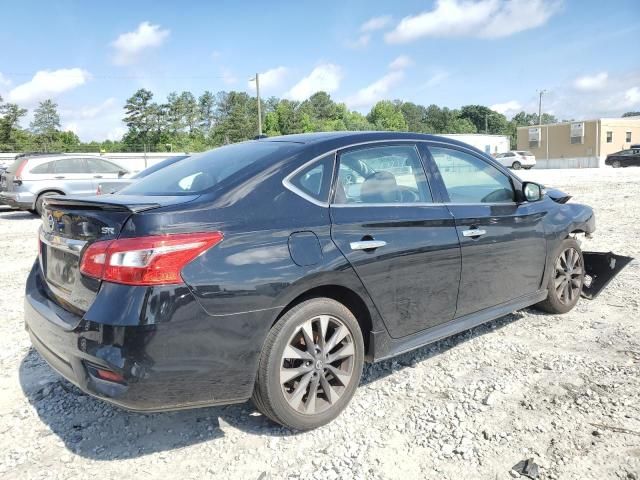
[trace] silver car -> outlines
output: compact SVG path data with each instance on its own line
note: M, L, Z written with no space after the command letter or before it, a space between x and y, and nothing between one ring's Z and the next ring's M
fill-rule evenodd
M18 156L0 178L0 203L6 204L15 208L41 213L43 199L48 196L57 195L94 195L99 183L104 180L121 178L129 173L125 168L117 164L97 156L62 154L30 154Z

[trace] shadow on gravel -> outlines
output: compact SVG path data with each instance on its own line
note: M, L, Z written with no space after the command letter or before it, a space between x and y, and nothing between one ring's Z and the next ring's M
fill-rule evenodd
M69 450L84 457L99 460L127 459L180 448L213 440L225 436L221 426L228 425L253 435L290 436L295 433L272 422L258 413L250 402L234 405L204 408L173 412L146 414L128 412L85 394L54 372L32 347L21 362L19 375L21 386L30 404L34 407L40 418L64 443ZM430 359L471 339L493 331L521 318L521 314L515 313L444 340L385 361L365 365L361 384L370 384L399 370Z
M38 218L37 216L29 212L20 210L4 209L0 209L0 219L13 220L29 220Z

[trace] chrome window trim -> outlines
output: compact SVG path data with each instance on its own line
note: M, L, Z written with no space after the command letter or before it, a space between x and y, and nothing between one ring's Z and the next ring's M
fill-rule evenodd
M346 145L336 148L328 150L321 154L306 162L285 177L282 181L283 186L290 191L313 204L324 208L333 207L343 208L357 205L360 206L422 206L445 205L454 205L454 203L402 203L380 204L330 204L327 199L325 202L318 200L301 190L291 183L291 178L311 164L328 155L334 154L334 164L332 174L332 182L335 175L336 161L335 155L340 151L351 148L365 145L385 143L389 144L398 143L431 144L462 150L479 158L478 152L463 145L452 144L448 142L439 140L415 139L380 139L360 142ZM490 205L492 204L472 203L466 205ZM510 173L497 169L510 178ZM332 188L330 188L329 196L331 196ZM494 159L494 161L497 165L501 165ZM496 205L505 205L505 203L500 203ZM512 203L517 205L517 201ZM421 156L420 152L417 153Z
M326 157L333 154L333 165L331 170L330 181L331 183L333 180L335 165L335 154L338 150L330 150L309 160L289 174L281 181L284 187L293 193L318 206L328 208L329 206L328 197L326 203L313 197L300 189L291 182L291 179L314 163L317 162ZM329 191L329 197L331 192L331 185Z
M75 239L69 239L50 233L48 233L41 229L40 232L40 240L47 245L79 256L80 253L86 244L88 242Z

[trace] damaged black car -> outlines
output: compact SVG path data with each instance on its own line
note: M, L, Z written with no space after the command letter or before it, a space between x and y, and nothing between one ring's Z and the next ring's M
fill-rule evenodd
M130 410L157 411L242 402L252 398L258 409L276 422L302 431L328 423L346 407L359 383L364 361L383 360L532 305L556 314L567 312L578 303L586 277L593 297L625 260L607 256L591 271L575 235L594 233L595 221L591 207L570 202L567 195L521 179L482 152L463 143L438 136L385 132L334 132L258 139L198 154L156 172L116 194L96 197L51 197L46 200L39 239L40 253L27 281L25 319L32 343L51 366L84 391Z

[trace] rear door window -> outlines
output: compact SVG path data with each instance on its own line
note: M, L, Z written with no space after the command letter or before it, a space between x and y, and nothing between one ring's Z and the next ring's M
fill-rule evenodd
M446 188L450 201L454 203L510 203L514 201L514 191L509 177L487 162L473 155L454 149L439 147L430 147L429 149Z
M379 204L432 203L433 201L419 154L415 145L390 145L386 146L367 147L355 150L350 150L340 154L338 175L334 200L334 204Z
M68 158L55 161L54 173L59 174L74 174L89 173L85 159L81 158Z

